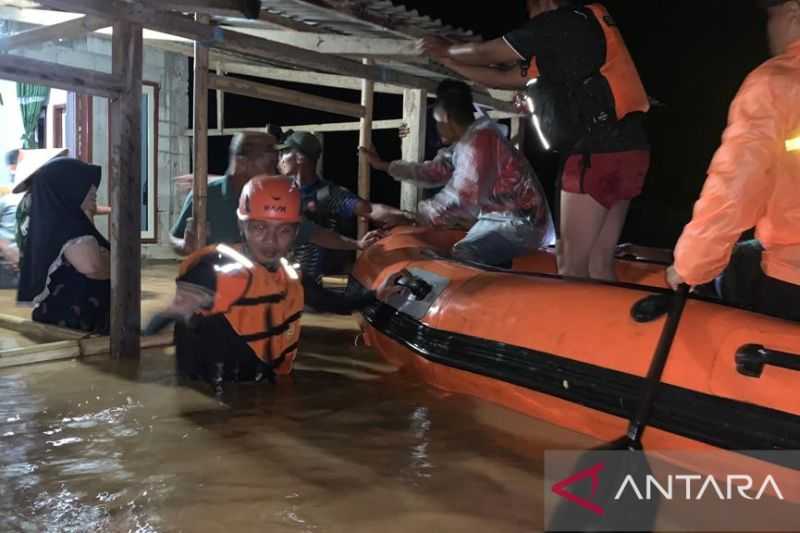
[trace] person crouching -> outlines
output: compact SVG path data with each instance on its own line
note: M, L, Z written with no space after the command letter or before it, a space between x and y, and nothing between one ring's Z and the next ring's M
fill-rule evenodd
M179 376L208 381L220 390L224 381L274 381L276 374L290 374L297 351L304 298L302 286L298 274L285 258L294 245L301 220L301 194L288 177L259 176L249 181L242 191L237 212L243 239L242 244L234 246L222 244L207 247L194 253L183 262L176 283L176 295L171 305L152 319L147 329L150 334L174 320L177 367Z

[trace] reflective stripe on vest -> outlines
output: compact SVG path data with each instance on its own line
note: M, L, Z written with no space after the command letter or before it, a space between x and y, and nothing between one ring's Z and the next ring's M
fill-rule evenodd
M800 151L800 136L794 138L786 140L785 143L785 147L787 152L793 152Z

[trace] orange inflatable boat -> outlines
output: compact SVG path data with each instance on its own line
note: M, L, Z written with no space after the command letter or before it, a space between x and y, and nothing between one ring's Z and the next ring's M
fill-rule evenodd
M400 228L361 255L355 266L350 290L376 289L387 277L404 269L410 274L404 282L408 289L366 309L363 314L364 340L395 366L413 368L424 381L441 389L475 396L605 441L623 434L639 399L641 388L665 319L658 309L671 293L664 284L664 266L640 261L618 261L619 284L561 278L555 274L555 257L546 251L515 261L512 270L484 268L444 258L463 232L416 228ZM797 450L800 443L800 324L759 315L692 296L688 301L665 368L643 445L648 450Z

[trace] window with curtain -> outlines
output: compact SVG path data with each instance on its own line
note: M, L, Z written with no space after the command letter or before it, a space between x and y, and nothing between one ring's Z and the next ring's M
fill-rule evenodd
M50 88L44 86L24 83L17 83L17 97L21 110L24 132L22 139L22 145L23 149L31 149L38 148L36 137L38 123L42 108L47 105Z

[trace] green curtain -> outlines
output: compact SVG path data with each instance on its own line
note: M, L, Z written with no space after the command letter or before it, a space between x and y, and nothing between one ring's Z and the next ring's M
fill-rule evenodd
M28 149L39 148L35 144L35 138L38 122L42 107L46 106L49 95L49 88L44 86L24 83L17 83L17 96L21 109L23 121L24 133L22 139L22 145L23 149Z

